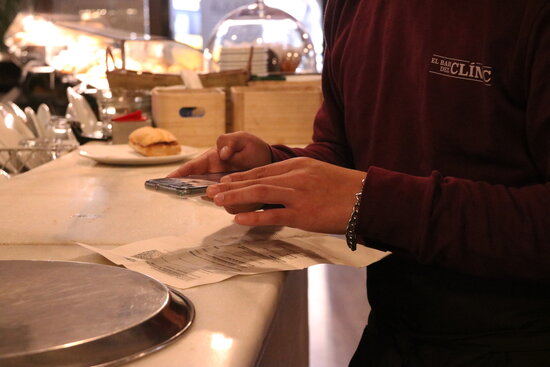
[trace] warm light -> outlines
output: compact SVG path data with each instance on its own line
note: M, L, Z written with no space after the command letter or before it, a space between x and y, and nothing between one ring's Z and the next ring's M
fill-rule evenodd
M111 43L109 38L96 36L83 31L79 31L56 25L51 21L35 16L22 13L18 15L17 27L6 36L6 43L15 54L29 46L43 46L45 62L60 72L74 75L85 84L89 84L102 89L109 87L105 71L122 67L122 51L117 47L113 47L113 60L108 59L106 64L105 50ZM130 70L178 74L183 68L198 71L203 69L203 56L199 50L202 49L202 36L192 42L195 49L169 42L142 42L130 43L126 50L126 68ZM94 21L107 13L107 9L93 9L79 12L81 19ZM129 38L138 39L139 35L133 31ZM131 14L136 10L131 8ZM148 35L144 39L151 39Z
M217 351L225 351L229 350L232 346L233 342L233 338L228 338L224 335L220 333L214 333L211 337L211 348Z
M7 128L9 129L13 129L14 127L14 118L12 114L5 114L4 117L4 122Z
M30 15L25 17L22 22L23 28L23 33L19 36L26 40L28 44L33 44L43 46L62 46L66 44L63 35L57 27L52 23L46 20L38 19Z

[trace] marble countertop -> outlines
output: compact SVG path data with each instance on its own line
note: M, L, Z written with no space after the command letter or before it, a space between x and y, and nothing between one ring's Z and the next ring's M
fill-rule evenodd
M197 198L183 199L144 189L145 179L163 177L178 165L124 166L104 165L80 156L74 151L66 156L0 183L0 260L19 259L40 259L71 260L109 264L104 258L77 245L74 241L109 248L143 239L171 235L181 235L193 230L197 224L207 221L216 227L232 223L232 217L222 209ZM281 312L280 304L289 285L289 277L283 271L258 275L234 277L223 282L188 289L183 292L194 304L197 312L195 322L182 338L167 348L128 364L134 366L252 366L269 364L260 361L263 355L278 356L296 354L300 361L307 356L307 299L304 307L305 278L292 282L291 288L302 287L301 295L290 302L285 312ZM305 332L295 332L296 336L274 336L272 331L281 327L290 318L305 326ZM286 352L266 352L269 343ZM287 340L281 344L276 338Z

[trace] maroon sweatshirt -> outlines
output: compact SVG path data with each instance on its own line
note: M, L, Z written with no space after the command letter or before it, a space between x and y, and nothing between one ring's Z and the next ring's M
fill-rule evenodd
M416 337L429 339L452 335L481 344L497 344L506 349L550 346L550 2L542 0L400 0L331 0L328 4L325 22L326 51L323 75L324 102L315 120L314 143L301 150L274 145L273 153L277 160L298 156L306 156L368 172L361 203L358 234L367 246L392 250L395 254L368 268L369 299L376 314L397 330L406 330ZM511 337L487 341L485 336L494 332ZM541 339L517 340L535 333L542 335Z

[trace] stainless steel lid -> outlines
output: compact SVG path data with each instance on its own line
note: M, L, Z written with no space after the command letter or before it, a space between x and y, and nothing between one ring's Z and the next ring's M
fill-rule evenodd
M14 260L10 261L0 261L0 366L108 366L123 363L150 353L164 347L188 329L194 317L194 308L191 302L180 293L145 275L119 267L75 262Z

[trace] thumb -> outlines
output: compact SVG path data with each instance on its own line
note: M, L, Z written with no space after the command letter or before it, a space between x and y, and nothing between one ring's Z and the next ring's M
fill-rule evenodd
M218 137L216 144L220 160L225 161L229 160L234 154L240 152L245 146L247 141L246 137L247 135L242 132L235 132L222 135Z
M227 145L225 145L220 148L218 153L221 160L224 161L229 160L233 152L232 151L231 147Z

